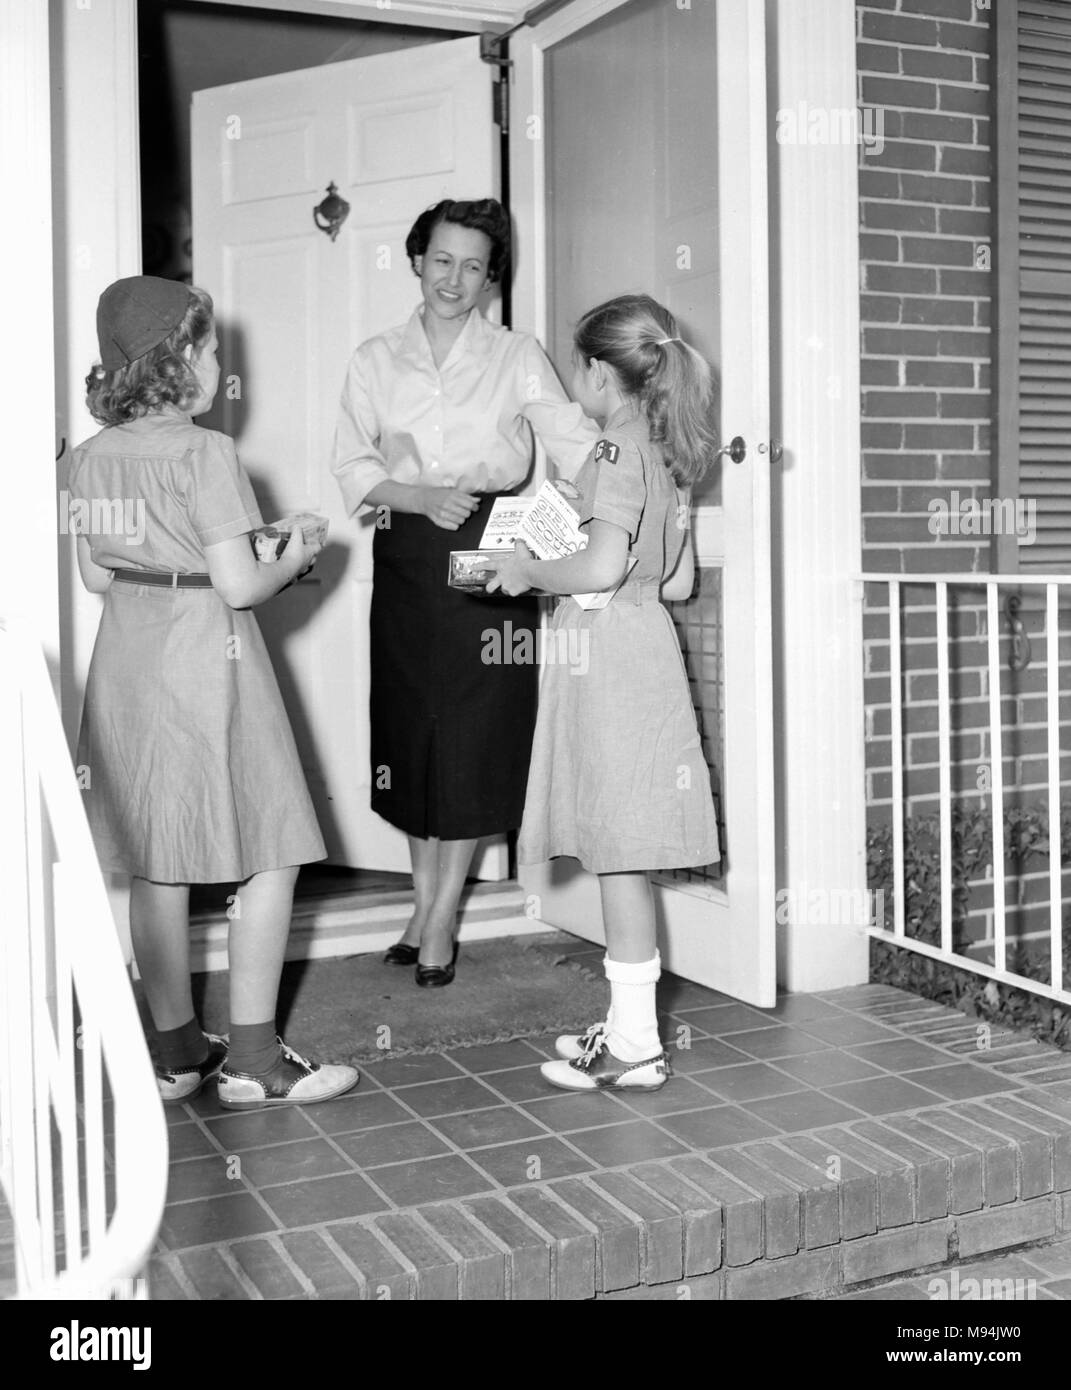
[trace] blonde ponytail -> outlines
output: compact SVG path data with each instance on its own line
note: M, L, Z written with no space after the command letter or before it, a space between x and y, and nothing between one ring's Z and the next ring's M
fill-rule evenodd
M690 485L698 480L716 456L717 437L713 422L714 390L711 370L705 359L679 336L678 326L672 314L648 295L630 295L617 298L589 311L579 322L574 337L576 352L586 361L596 358L614 367L623 393L635 399L647 417L652 440L661 445L668 470L679 485Z

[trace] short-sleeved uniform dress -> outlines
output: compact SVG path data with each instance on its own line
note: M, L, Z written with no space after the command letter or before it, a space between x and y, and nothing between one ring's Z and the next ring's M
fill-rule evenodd
M231 609L212 587L168 587L115 581L108 587L88 677L77 759L82 775L84 803L102 868L166 883L237 882L256 872L319 860L326 853L267 649L252 611ZM76 449L69 487L76 529L88 535L94 562L106 568L185 574L206 573L205 546L246 534L263 523L251 486L226 435L196 426L188 416L167 409L100 432Z
M643 415L626 408L612 417L576 479L581 524L598 518L626 529L636 563L620 589L603 610L584 611L571 597L558 601L551 633L569 630L563 641L552 636L547 650L556 656L545 665L518 854L521 863L533 863L564 855L577 858L586 870L596 873L699 867L719 859L715 811L680 647L672 621L659 596L661 582L675 569L684 541L688 494L675 486Z

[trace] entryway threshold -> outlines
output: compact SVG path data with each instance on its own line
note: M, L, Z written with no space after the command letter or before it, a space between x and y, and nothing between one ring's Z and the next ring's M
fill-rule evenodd
M209 1092L171 1113L171 1188L151 1275L152 1297L163 1299L390 1299L563 1300L675 1298L778 1299L843 1295L885 1279L1066 1238L1071 1231L1071 1056L1025 1036L996 1030L980 1036L978 1020L882 984L781 998L773 1010L760 1010L669 976L659 985L664 1035L688 1043L673 1050L674 1076L660 1092L640 1095L554 1093L539 1075L539 1062L554 1051L550 1036L374 1061L353 1095L306 1109L226 1114ZM568 948L580 958L594 949L575 940Z
M399 938L412 913L412 889L376 889L295 899L286 960L312 960L384 951ZM467 885L459 911L460 930L465 941L546 933L547 925L526 915L526 895L516 880ZM213 972L227 969L227 937L230 924L224 909L191 916L191 969L195 972Z

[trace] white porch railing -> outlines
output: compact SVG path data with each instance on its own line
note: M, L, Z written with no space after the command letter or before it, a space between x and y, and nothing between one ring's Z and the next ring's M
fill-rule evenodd
M888 597L888 629L892 803L893 931L881 925L869 929L872 937L946 962L985 977L1071 1005L1071 992L1064 984L1062 913L1059 618L1061 591L1066 602L1071 600L1071 576L1034 574L1014 575L931 575L867 573L860 576L865 584L885 586ZM1049 828L1048 899L1049 981L1038 980L1008 969L1005 861L1004 753L1006 724L1002 720L1001 589L1029 593L1040 588L1044 593L1044 660L1047 744L1047 783L1044 794ZM992 964L962 953L953 947L952 783L949 624L949 590L984 591L990 782L988 793L992 840ZM940 943L939 947L905 934L906 881L904 831L905 804L903 676L919 673L904 663L902 640L902 589L920 590L929 587L934 591L938 725L940 884Z
M0 626L0 861L3 900L0 945L0 1188L13 1223L12 1269L3 1272L6 1291L21 1299L147 1297L143 1271L162 1216L167 1177L167 1136L162 1107L40 646L15 625Z

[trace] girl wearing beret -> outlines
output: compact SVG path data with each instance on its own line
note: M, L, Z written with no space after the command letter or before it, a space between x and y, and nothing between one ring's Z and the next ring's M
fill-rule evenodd
M105 599L88 678L78 752L86 809L102 868L131 875L130 921L134 951L156 1032L158 1090L166 1103L187 1100L214 1078L221 1104L230 1108L305 1104L342 1094L359 1081L355 1068L312 1063L282 1044L275 1031L277 996L298 868L326 854L267 650L251 610L307 570L317 552L297 527L277 561L262 565L254 555L249 534L262 524L254 493L228 436L193 424L211 406L220 377L211 298L177 282L139 276L116 282L101 295L97 323L102 362L87 377L89 410L104 428L76 450L68 489L90 524L77 539L78 564L85 586ZM230 1039L203 1034L193 1009L189 964L189 884L239 883L229 915ZM127 535L99 522L122 515L138 518Z

